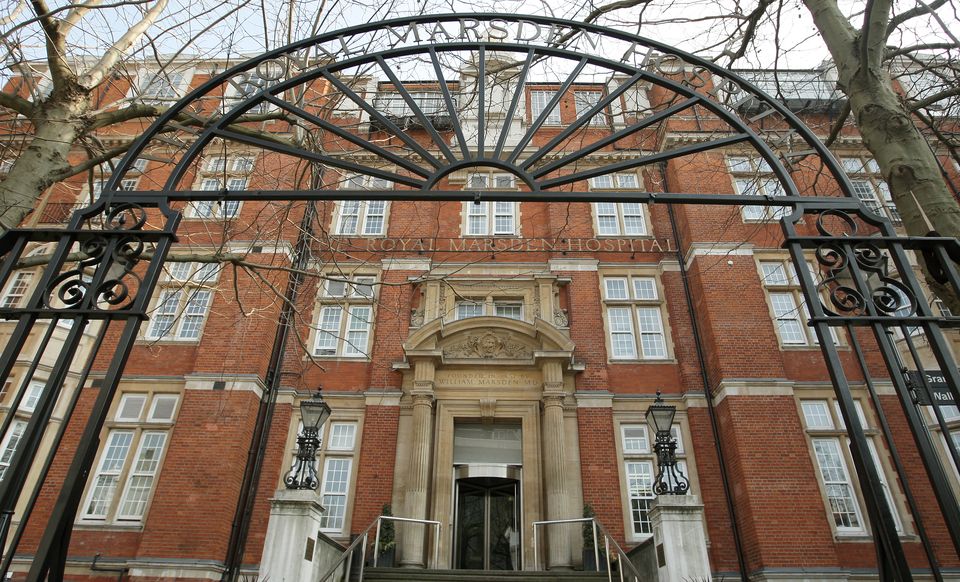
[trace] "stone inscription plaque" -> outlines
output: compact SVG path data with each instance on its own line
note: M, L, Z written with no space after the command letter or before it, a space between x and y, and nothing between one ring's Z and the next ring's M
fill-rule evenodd
M459 388L538 388L542 383L540 373L532 372L508 371L442 371L436 371L435 384L440 387Z

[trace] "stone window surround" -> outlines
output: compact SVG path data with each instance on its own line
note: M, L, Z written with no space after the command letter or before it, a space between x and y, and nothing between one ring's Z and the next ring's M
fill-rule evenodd
M101 445L91 467L90 477L84 490L76 521L77 526L87 526L117 528L141 527L149 514L151 506L170 446L173 433L184 397L184 391L180 388L173 388L166 386L155 386L149 387L138 384L129 388L120 388L111 404L107 419L101 432ZM166 436L154 476L154 480L142 516L139 520L122 520L117 518L118 507L123 496L145 432L165 432ZM84 517L85 505L89 502L91 494L110 433L115 430L131 430L135 433L128 450L106 518L100 519ZM178 399L171 420L162 422L143 420L136 421L117 419L119 408L124 396L130 394L146 394L146 401L140 417L146 419L153 409L155 398L159 396L174 396Z
M166 291L177 290L181 293L174 317L173 326L166 335L159 337L153 336L155 319L152 319L140 328L138 341L153 343L198 343L202 340L205 327L210 315L219 288L217 284L223 268L218 268L212 276L205 276L201 281L193 278L197 273L196 269L192 267L192 274L188 280L178 280L173 277L170 268L173 263L169 263L166 269L157 285L149 304L148 313L151 314L157 311L160 306L160 299ZM184 311L193 298L194 292L199 290L208 291L209 295L196 337L182 339L179 335L184 316ZM203 265L203 263L191 263L191 265Z
M424 322L440 317L447 322L456 321L456 301L482 299L484 303L492 306L495 301L522 302L523 321L532 322L537 318L541 318L553 324L555 320L553 313L559 310L558 291L555 277L512 277L495 274L485 277L476 276L464 277L450 277L441 282L433 282L426 286L420 307L425 313Z
M324 307L338 305L343 308L340 324L341 331L348 325L346 309L354 305L371 307L366 350L363 354L351 355L342 355L340 351L344 338L338 336L337 349L338 354L330 355L314 355L304 354L303 359L317 358L322 359L344 359L356 361L370 361L370 348L373 344L376 328L378 300L379 293L376 285L381 282L380 274L373 271L364 270L355 272L345 272L323 273L318 286L312 311L306 344L313 349L316 345L319 332L320 316ZM347 295L339 297L328 296L326 290L326 281L322 277L330 277L337 280L355 280L359 278L373 278L374 291L372 297L357 294L350 291L352 285L346 285ZM342 270L346 267L341 265Z
M656 458L653 448L655 437L646 420L645 413L652 400L641 400L634 397L624 401L614 400L614 424L619 480L622 488L621 492L624 530L626 538L630 543L639 543L649 538L652 534L634 534L629 491L627 485L626 462L636 459L652 461L655 479L657 468ZM672 429L678 430L683 449L677 453L678 460L685 461L686 476L690 483L690 495L696 494L698 479L687 415L687 410L682 400L668 403L678 406ZM637 455L623 450L623 426L646 425L649 451Z
M323 533L341 541L349 539L354 504L357 491L357 478L359 467L358 461L362 443L364 412L361 401L359 409L356 402L340 402L336 396L326 395L325 399L331 407L332 413L322 427L320 433L321 445L317 452L316 459L317 476L321 483L317 490L319 500L327 457L352 458L344 518L341 530L324 529ZM285 488L284 479L296 460L297 448L297 437L301 426L301 422L298 399L292 399L291 404L293 411L288 428L286 443L287 457L276 485L279 490ZM353 423L356 427L353 450L328 450L328 446L331 426L337 423ZM305 400L308 395L301 395Z
M603 268L599 270L598 275L599 289L603 314L605 345L607 356L607 361L612 364L617 363L675 363L675 347L673 343L672 330L670 323L670 311L667 307L660 270L656 267L633 269L613 269ZM636 319L635 307L642 306L650 307L659 306L660 310L660 319L666 356L662 358L643 358L640 342L640 333L634 321L634 340L636 348L636 358L614 358L612 346L609 319L607 313L608 307L630 306L633 318ZM653 278L656 284L657 300L636 300L632 298L633 281L634 277L647 278ZM631 298L624 300L606 300L606 291L604 282L605 278L628 278L628 292Z
M810 455L811 468L819 486L824 510L824 517L834 535L835 539L847 541L854 540L868 542L872 541L871 528L867 514L862 492L849 447L844 444L846 430L843 426L834 391L827 389L816 389L802 390L798 389L794 393L798 417ZM833 522L830 502L824 487L817 458L811 441L817 437L838 438L841 443L840 449L854 496L862 522L862 528L857 531L839 531ZM868 439L872 441L879 460L883 479L889 488L900 529L900 537L912 537L910 514L907 510L903 494L898 484L898 479L891 465L888 452L879 429L868 394L854 393L853 397L858 406L858 414L865 423L865 433ZM822 429L808 428L802 404L810 400L827 402L833 428Z
M803 295L798 277L795 273L791 256L781 253L755 253L755 258L759 280L764 291L764 297L772 325L781 350L812 349L820 350L820 345L816 340L815 330L805 324L809 310L804 311L803 302ZM798 310L805 338L805 343L785 343L779 329L771 298L771 291L776 292L790 293ZM788 285L771 285L766 283L763 268L763 263L781 263L789 280ZM845 335L834 326L830 331L835 345L839 348L845 347ZM815 259L807 256L807 262L815 281L819 281L820 274L815 270L817 264Z

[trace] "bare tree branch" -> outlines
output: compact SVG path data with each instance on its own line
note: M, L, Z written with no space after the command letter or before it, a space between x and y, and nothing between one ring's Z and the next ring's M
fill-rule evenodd
M938 8L946 4L947 0L935 0L928 5L918 0L919 5L891 18L886 29L886 37L888 37L899 28L902 24L911 19L920 16Z
M153 7L147 11L143 18L131 27L121 38L105 51L103 55L95 65L81 75L80 82L82 86L90 89L99 85L113 68L119 59L148 28L157 20L167 4L167 0L157 0Z
M0 107L4 107L12 110L31 119L35 112L35 107L31 102L12 93L0 92Z

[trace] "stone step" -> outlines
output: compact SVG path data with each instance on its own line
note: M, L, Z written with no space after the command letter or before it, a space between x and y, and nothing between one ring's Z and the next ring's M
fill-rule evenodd
M366 567L364 571L364 582L392 582L396 581L411 582L480 582L489 580L496 582L598 582L605 581L609 578L605 572L556 572L473 570L422 570L403 568Z

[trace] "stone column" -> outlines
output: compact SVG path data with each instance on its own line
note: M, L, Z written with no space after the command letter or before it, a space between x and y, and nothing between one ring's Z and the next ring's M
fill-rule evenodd
M658 563L659 582L682 582L690 580L709 580L711 576L704 526L704 508L699 498L694 495L660 495L653 501L650 514Z
M427 519L431 457L433 448L433 392L435 367L433 361L423 360L415 363L414 376L414 384L411 394L413 402L413 432L409 490L406 495L406 509L409 514L402 516L418 519ZM414 524L399 524L396 529L399 550L399 562L402 567L421 568L426 566L424 552L426 537L429 532L427 526Z
M563 402L566 395L563 388L562 368L560 362L550 361L542 366L544 388L542 397L543 411L543 439L542 446L547 515L548 520L566 519L579 516L569 515L569 494L566 475L567 463L565 447L564 414ZM579 534L581 529L576 525L548 525L544 531L547 542L546 564L549 569L570 569L572 565L572 532Z
M314 579L317 539L323 507L319 503L317 492L310 490L279 489L271 501L271 508L258 579L292 582L309 582Z

